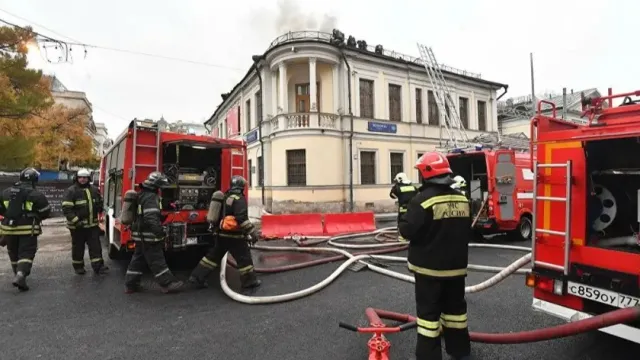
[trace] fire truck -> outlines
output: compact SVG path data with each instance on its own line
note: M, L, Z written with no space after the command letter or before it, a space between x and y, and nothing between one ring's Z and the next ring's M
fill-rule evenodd
M639 236L640 208L640 101L633 98L640 96L640 91L616 95L609 90L608 96L582 99L583 115L587 120L584 125L556 118L556 105L547 101L540 101L531 123L531 147L536 149L537 159L532 161L533 181L533 215L532 270L526 277L526 285L533 288L533 309L571 322L620 308L640 306L640 240ZM602 328L602 331L640 344L640 322ZM541 108L545 103L553 109L551 116L542 115ZM613 108L611 100L623 98L621 105Z
M467 196L471 199L474 221L474 228L478 234L483 235L506 233L514 240L529 240L531 236L531 212L533 177L531 170L531 155L518 150L498 149L483 149L482 145L467 151L456 149L449 152L447 156L454 174L464 177L467 182Z
M115 142L101 161L99 187L104 199L105 214L104 221L105 241L108 245L110 259L117 259L124 253L132 251L135 247L129 228L121 224L118 219L121 210L125 191L132 189L139 190L139 185L152 171L160 171L167 176L171 185L160 190L163 213L166 218L164 223L167 233L167 251L179 251L209 244L213 241L206 218L211 197L216 190L226 191L229 187L231 177L235 175L247 176L246 142L239 140L230 140L191 134L162 131L156 122L133 120Z

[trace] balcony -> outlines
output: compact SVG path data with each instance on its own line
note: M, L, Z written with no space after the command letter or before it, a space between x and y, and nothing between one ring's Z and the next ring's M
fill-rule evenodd
M327 113L320 113L314 112L312 113L295 113L281 114L274 117L268 121L270 128L270 133L287 130L296 129L319 129L342 130L340 123L340 115Z

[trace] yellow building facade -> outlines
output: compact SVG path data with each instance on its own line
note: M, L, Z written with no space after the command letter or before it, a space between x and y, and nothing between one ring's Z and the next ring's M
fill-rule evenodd
M332 212L372 210L378 212L394 212L396 207L389 195L392 179L399 172L405 172L417 182L417 172L412 168L421 154L434 148L447 138L446 129L440 126L443 116L439 113L424 67L414 58L388 51L377 52L353 47L336 45L329 34L314 32L288 33L275 40L265 54L254 57L255 65L224 99L206 124L213 135L228 138L244 138L248 145L248 165L250 169L250 203L273 213ZM506 85L481 79L479 75L445 67L443 73L453 91L453 97L469 138L485 132L497 132L497 90L506 89Z

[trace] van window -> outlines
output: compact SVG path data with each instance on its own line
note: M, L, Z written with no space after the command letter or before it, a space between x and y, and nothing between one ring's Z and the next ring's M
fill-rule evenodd
M123 138L118 146L118 153L116 167L118 169L124 169L125 150L125 143Z
M114 182L115 184L114 191L115 195L114 214L115 217L119 216L122 204L122 193L123 181L123 177L124 176L120 175L116 177Z
M105 181L103 192L104 191L103 197L108 207L109 206L113 204L111 203L110 202L111 197L110 194L112 193L110 187L106 185L110 184L109 183L109 177L108 173L110 168L111 158L113 151L111 151L104 156L105 167L104 170L105 172L103 181Z

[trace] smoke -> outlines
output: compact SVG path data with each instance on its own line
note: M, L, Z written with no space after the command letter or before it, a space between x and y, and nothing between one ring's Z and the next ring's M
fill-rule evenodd
M331 30L337 27L337 17L329 14L320 15L315 13L304 13L298 4L295 0L279 0L277 7L277 12L274 23L277 35L283 34L290 31L313 30L325 32L331 32Z

